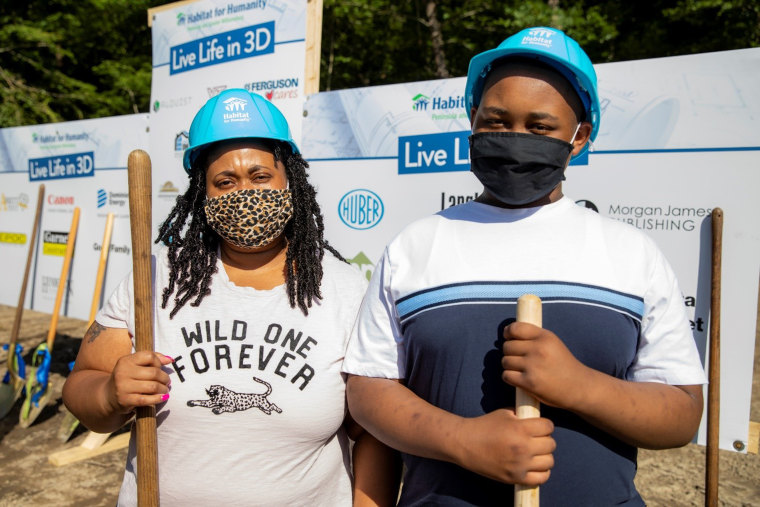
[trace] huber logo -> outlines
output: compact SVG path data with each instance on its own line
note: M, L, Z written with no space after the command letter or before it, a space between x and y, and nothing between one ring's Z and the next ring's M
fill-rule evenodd
M177 23L177 25L184 25L186 21L186 19L184 13L181 12L176 15Z
M338 203L338 214L344 224L353 229L362 230L371 228L377 225L382 219L384 212L384 206L382 201L376 193L366 189L355 189L345 194Z
M107 192L103 189L98 189L97 194L97 208L101 208L105 206L107 202Z

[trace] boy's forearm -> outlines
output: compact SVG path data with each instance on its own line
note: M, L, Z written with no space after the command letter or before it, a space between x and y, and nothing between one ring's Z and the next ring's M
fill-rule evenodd
M396 380L355 376L350 376L347 385L347 394L350 411L355 420L363 427L388 446L401 451L423 457L453 462L458 462L455 443L458 426L462 418L434 406L421 399Z
M122 414L115 411L108 402L107 393L107 385L110 377L109 373L96 370L79 370L71 373L64 384L63 391L63 401L66 406L88 429L101 433L109 433L117 430L130 418L132 414Z
M639 447L651 449L661 449L679 447L688 443L696 433L701 419L703 405L701 385L691 386L676 386L652 382L635 382L618 379L592 369L585 391L576 407L566 407L594 425L627 443Z

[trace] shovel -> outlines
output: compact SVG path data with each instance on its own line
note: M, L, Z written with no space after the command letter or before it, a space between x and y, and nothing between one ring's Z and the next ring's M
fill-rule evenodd
M107 215L95 284L88 325L88 329L92 325L100 305L100 299L110 246L114 215L112 212ZM78 419L64 407L63 409L64 415L57 435L60 441L66 442L70 437L77 427L79 423Z
M31 373L27 379L25 389L25 399L19 415L19 425L23 428L29 427L39 415L52 395L52 384L49 380L51 357L56 331L60 308L67 284L69 269L73 255L80 213L80 208L76 207L73 214L70 230L68 236L66 250L61 274L59 281L57 293L46 342L38 346L33 355L32 362L33 367Z
M29 249L18 303L10 336L9 343L3 347L8 349L7 371L0 384L0 419L6 416L20 396L25 384L26 370L22 355L23 349L17 342L24 306L26 291L30 269L34 253L44 197L44 185L40 184L39 188L37 204L32 232L29 242Z

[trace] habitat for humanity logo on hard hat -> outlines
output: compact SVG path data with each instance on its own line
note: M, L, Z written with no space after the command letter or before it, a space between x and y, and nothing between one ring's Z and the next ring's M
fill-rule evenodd
M235 122L249 122L250 118L249 113L245 111L246 105L249 103L244 99L237 97L232 97L223 101L225 105L224 110L228 111L223 114L224 123Z
M528 31L527 35L524 36L521 42L522 45L536 45L548 48L552 47L552 38L555 33L553 31L541 28L537 28Z

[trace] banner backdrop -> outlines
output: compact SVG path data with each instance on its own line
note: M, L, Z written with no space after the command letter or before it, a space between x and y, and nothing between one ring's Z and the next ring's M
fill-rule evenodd
M756 127L760 110L760 48L737 51L597 65L602 112L601 129L593 151L568 168L564 191L579 204L645 231L656 240L675 269L692 323L694 337L704 362L709 327L711 236L709 215L715 206L725 211L723 243L722 359L720 447L734 450L734 442L747 444L760 255L760 201L754 196L760 182L760 133ZM311 174L325 218L326 234L331 243L369 275L388 241L409 222L476 197L483 187L469 171L468 149L469 121L463 98L464 78L319 93L310 97L305 108L303 152L311 164ZM705 442L704 423L698 441Z
M153 63L151 98L150 151L153 167L153 233L155 237L158 226L166 217L174 205L177 195L186 190L187 176L182 165L183 150L188 146L188 131L194 115L207 100L227 88L244 88L264 96L275 104L287 118L295 140L299 144L302 113L305 58L306 0L260 0L254 1L202 0L156 13L152 23Z
M0 288L0 303L16 307L18 302L33 224L39 185L45 184L45 195L34 261L27 289L25 307L51 314L53 309L74 207L80 207L81 213L68 285L61 309L61 314L87 320L89 317L107 213L113 212L115 217L101 302L131 269L131 245L126 164L129 152L135 149L147 149L148 114L140 114L107 118L4 129L0 130L0 259L4 268Z

